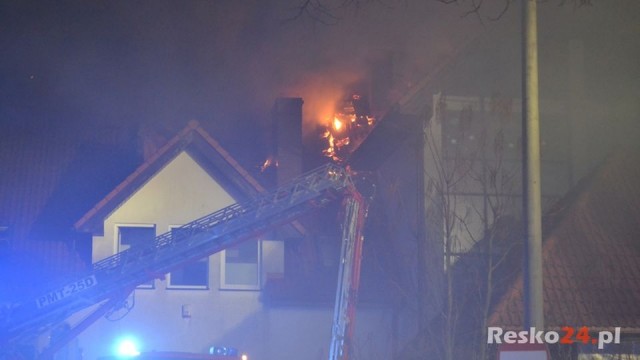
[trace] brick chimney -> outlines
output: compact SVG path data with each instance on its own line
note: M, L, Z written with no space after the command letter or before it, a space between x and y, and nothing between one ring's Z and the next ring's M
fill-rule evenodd
M272 152L278 163L277 170L276 181L278 186L283 184L296 177L302 173L302 158L303 154L302 133L302 110L303 100L300 98L286 98L282 97L276 99L272 112L272 124L273 144Z

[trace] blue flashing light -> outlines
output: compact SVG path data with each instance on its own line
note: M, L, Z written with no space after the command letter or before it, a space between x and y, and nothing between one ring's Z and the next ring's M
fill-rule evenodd
M129 337L120 339L117 343L115 350L117 356L123 358L134 357L140 355L140 351L139 350L138 345L135 339Z
M225 347L211 346L209 350L209 354L223 356L237 356L239 351L235 348L229 347Z

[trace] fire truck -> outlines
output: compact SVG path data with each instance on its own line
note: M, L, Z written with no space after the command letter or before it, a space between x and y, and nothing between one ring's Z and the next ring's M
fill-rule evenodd
M75 277L53 284L37 297L13 304L0 315L0 359L23 359L33 357L39 359L52 359L57 351L97 320L118 305L138 286L161 274L165 274L188 263L218 252L252 238L259 234L291 221L307 212L342 198L344 218L342 225L342 244L329 357L333 360L349 358L349 344L353 334L355 314L355 299L359 287L364 223L367 210L367 202L356 188L352 172L347 168L332 164L327 164L300 176L287 184L247 202L233 204L182 226L179 231L174 231L158 236L153 243L130 248L93 264L90 270ZM42 352L29 356L18 356L20 346L36 342L37 338L57 327L75 313L93 307L92 313L73 327L54 337ZM241 355L201 355L178 353L137 354L142 359L243 359Z

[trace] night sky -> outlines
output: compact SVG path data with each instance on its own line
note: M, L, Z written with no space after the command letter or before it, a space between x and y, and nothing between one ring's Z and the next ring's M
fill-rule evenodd
M409 83L429 72L436 62L478 31L496 26L490 19L500 5L500 1L487 2L482 19L474 15L465 16L464 5L447 6L436 2L394 2L389 8L375 2L360 9L335 10L339 18L334 26L320 24L307 17L287 22L298 0L278 1L31 1L9 0L0 5L1 86L0 103L3 123L20 124L46 118L67 125L112 123L136 121L156 123L215 119L216 127L228 137L243 127L240 123L261 115L278 95L304 96L328 88L337 88L359 76L358 71L379 52L392 51L399 53L397 80ZM547 12L551 15L541 20L541 36L554 37L572 30L609 38L608 46L614 48L626 41L619 33L637 34L639 28L632 18L633 1L607 2L595 1L593 6L577 9L550 1L541 8L542 18ZM518 18L518 10L515 6L501 19L505 24ZM607 58L613 49L603 49L608 53L592 55ZM626 66L635 58L628 54ZM630 47L637 51L637 42Z
M311 123L324 116L347 86L366 76L371 64L384 55L393 58L393 97L401 95L444 62L461 69L493 77L490 83L474 76L442 83L443 90L455 89L457 95L519 97L519 9L514 5L497 21L492 20L504 4L502 0L486 1L480 14L465 15L470 2L448 5L433 1L362 2L362 7L335 8L332 24L323 24L306 15L292 21L299 0L265 1L50 1L10 0L0 2L0 130L3 140L20 136L24 147L41 136L58 137L71 147L101 140L112 128L150 126L166 136L172 136L190 120L197 119L248 168L256 169L268 154L265 138L273 102L277 96L303 96L306 121ZM570 1L547 1L539 9L541 97L564 101L573 96L594 108L585 110L589 137L600 148L593 153L604 153L621 138L632 139L637 130L640 42L639 2L631 1L593 1L593 5L575 8ZM572 37L585 40L584 86L579 89L568 88L566 80L572 66L565 50ZM485 56L487 62L472 63L473 56ZM471 43L468 51L458 51Z
M220 138L233 137L265 115L275 98L282 95L296 96L313 95L327 97L323 92L334 92L361 75L362 67L379 52L397 50L406 55L402 65L415 75L426 72L429 63L436 54L448 51L454 42L466 34L458 30L446 39L427 34L439 29L437 25L426 22L434 10L447 9L440 4L418 5L419 17L403 6L387 9L375 4L358 12L341 13L344 18L336 25L322 25L307 17L287 22L292 13L291 8L298 1L192 1L182 2L160 1L9 1L2 2L0 12L2 57L0 61L1 90L0 99L2 123L14 125L51 121L66 127L141 122L156 124L183 123L191 119L213 122ZM413 44L418 32L425 33L429 44L428 57L418 58ZM477 25L477 20L461 20L456 27ZM459 11L446 11L450 19L459 20Z
M59 224L66 232L74 221L142 162L136 155L136 140L122 133L137 134L138 129L151 129L168 139L192 120L197 120L253 174L268 155L268 136L271 106L278 96L304 97L304 120L308 126L325 118L347 88L368 76L373 64L385 57L392 59L392 82L388 94L391 104L436 69L447 73L432 88L457 96L520 98L520 12L515 3L495 22L505 0L485 0L480 14L468 14L470 0L449 4L425 0L351 1L348 8L335 8L329 18L315 19L307 14L291 19L302 0L73 0L1 0L0 11L0 226L40 210L38 223ZM590 6L574 7L572 1L546 0L539 5L539 29L540 93L543 103L550 100L575 107L569 111L581 133L571 141L582 141L578 152L586 172L618 145L637 142L640 135L640 28L638 0L593 0ZM583 55L577 62L568 49L575 39L582 45ZM33 228L46 238L51 228ZM55 205L68 202L63 212ZM8 287L24 285L17 281ZM343 0L328 0L330 5Z

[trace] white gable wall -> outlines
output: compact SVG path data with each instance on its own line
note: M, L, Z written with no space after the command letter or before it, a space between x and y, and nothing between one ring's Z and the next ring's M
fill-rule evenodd
M155 224L158 234L168 231L170 226L184 224L234 203L234 199L201 168L186 152L182 152L173 160L128 199L107 218L104 223L104 237L94 237L93 246L93 261L95 262L116 253L115 229L117 225L138 224Z
M117 321L101 319L79 336L78 345L82 348L85 359L95 359L101 356L112 355L115 340L129 334L139 339L142 351L182 351L206 353L210 345L231 346L250 354L250 360L271 359L326 359L331 333L333 307L287 307L273 308L263 307L259 299L260 291L244 291L220 290L220 254L213 254L209 260L209 290L187 290L167 289L167 281L155 280L155 289L136 289L135 294L135 305L128 315ZM114 254L117 249L117 226L155 224L157 235L166 232L170 226L187 223L235 202L187 153L182 152L105 219L103 236L93 237L93 260L97 261ZM390 321L389 312L384 309L359 310L357 332L361 347L373 352L381 359L389 357ZM268 273L282 273L284 269L284 253L281 241L262 241L262 278ZM185 305L192 316L185 318L181 315Z
M111 340L125 333L134 334L143 341L145 349L165 350L200 351L214 340L222 337L227 330L237 325L260 308L257 291L220 291L220 254L213 254L209 260L209 290L187 290L167 289L167 281L155 280L155 289L139 289L135 291L135 307L125 318L116 322L101 320L80 337L80 344L88 358L111 354ZM184 224L234 203L234 199L199 166L186 152L182 152L162 169L112 213L104 221L104 236L94 236L93 241L93 262L117 253L117 227L125 225L155 225L157 235L164 233L172 226ZM192 315L190 319L182 319L183 304L187 306ZM283 268L275 264L270 264L270 268Z

